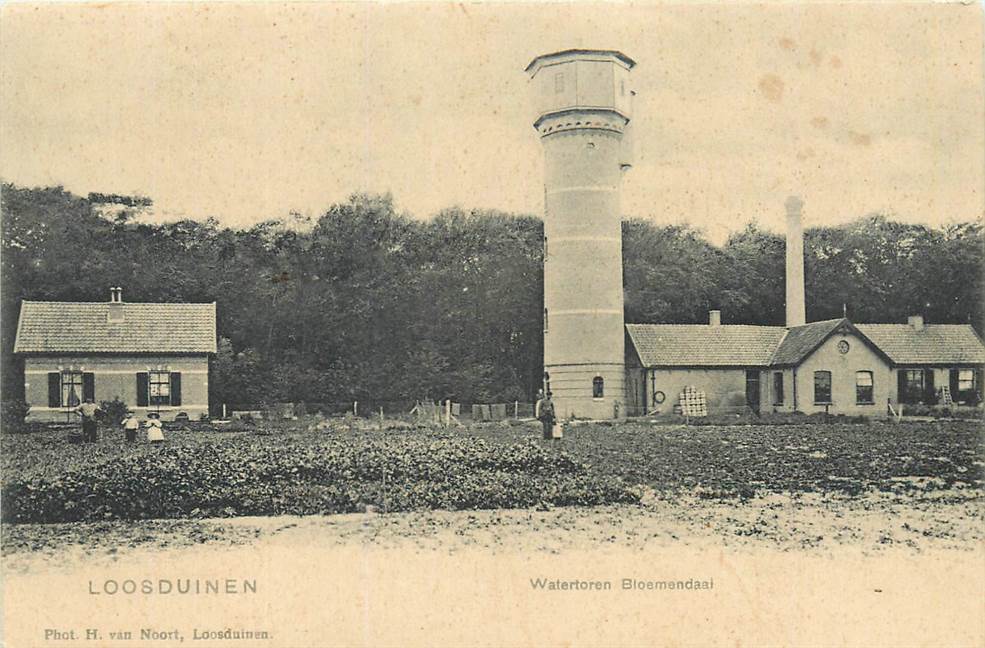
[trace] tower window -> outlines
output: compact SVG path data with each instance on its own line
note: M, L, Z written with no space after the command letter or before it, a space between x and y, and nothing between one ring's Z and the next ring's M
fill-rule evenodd
M548 310L546 307L544 310L543 325L543 329L544 333L548 333Z
M560 93L564 91L565 84L564 83L564 73L556 73L555 76L555 92Z
M593 398L604 398L604 379L600 376L595 376L592 383Z

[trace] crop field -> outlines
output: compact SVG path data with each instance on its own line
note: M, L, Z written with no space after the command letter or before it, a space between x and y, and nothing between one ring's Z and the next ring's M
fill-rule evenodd
M655 426L642 423L588 424L568 427L563 440L542 441L537 425L516 422L480 424L446 430L352 420L332 423L257 424L226 431L205 426L168 431L164 448L124 444L120 430L104 430L98 444L67 444L64 430L2 436L3 520L8 523L165 519L388 511L535 508L637 503L642 499L683 493L703 499L737 501L777 493L836 493L849 496L869 492L894 493L906 498L947 497L949 493L980 494L985 471L980 453L980 425L975 422L819 424L772 426Z

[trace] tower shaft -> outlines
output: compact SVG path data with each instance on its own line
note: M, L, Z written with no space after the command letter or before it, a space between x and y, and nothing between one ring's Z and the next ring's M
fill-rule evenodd
M630 91L626 88L632 61L617 52L593 51L569 51L534 59L532 75L541 92L541 112L535 124L543 144L545 169L544 362L559 417L611 418L625 412L625 370L620 195L621 175L627 166L625 133L629 118Z

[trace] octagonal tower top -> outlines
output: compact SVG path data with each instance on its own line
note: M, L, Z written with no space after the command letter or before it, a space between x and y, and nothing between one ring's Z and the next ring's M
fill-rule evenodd
M628 122L631 116L632 93L629 71L636 65L635 61L619 51L613 50L569 49L535 57L525 69L534 85L537 111L536 128L548 115L572 111L604 111L616 113Z

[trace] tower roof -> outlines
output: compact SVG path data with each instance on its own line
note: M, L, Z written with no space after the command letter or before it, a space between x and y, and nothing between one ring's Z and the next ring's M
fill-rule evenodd
M585 55L590 56L607 56L615 58L625 64L629 69L636 65L635 61L621 52L616 50L594 49L567 49L535 57L528 65L525 69L525 72L534 73L538 67L553 59L571 56Z

